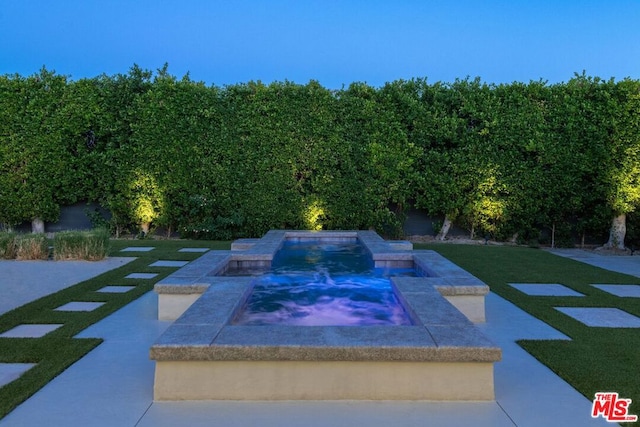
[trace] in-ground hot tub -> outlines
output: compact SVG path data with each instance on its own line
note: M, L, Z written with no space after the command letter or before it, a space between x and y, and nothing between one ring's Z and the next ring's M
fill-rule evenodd
M398 400L494 400L493 363L501 359L501 351L478 330L471 321L484 321L484 296L489 290L482 282L432 251L413 251L407 242L386 242L372 231L327 232L271 231L261 239L235 242L231 251L212 251L158 283L155 288L159 295L159 317L176 320L151 348L151 358L156 360L154 399L161 400L229 399L234 400L332 400L339 399ZM391 277L392 290L411 321L393 325L344 326L339 325L305 326L286 324L237 324L238 316L256 282L256 275L269 270L275 253L287 241L312 240L336 243L356 241L363 245L376 268L414 268L420 275Z

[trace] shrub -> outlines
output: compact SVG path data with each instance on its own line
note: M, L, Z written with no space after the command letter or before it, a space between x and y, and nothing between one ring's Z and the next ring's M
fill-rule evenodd
M240 230L244 222L243 218L239 214L235 214L230 217L224 217L218 216L214 219L204 220L198 223L189 224L189 226L181 227L180 232L181 238L212 240L230 240L241 235Z
M44 234L25 234L16 236L16 259L21 260L46 260L49 256L49 249L48 242Z
M0 232L0 259L14 259L16 256L16 233L8 232Z
M54 240L54 260L84 260L95 261L103 259L107 256L109 245L109 232L105 229L98 229L84 232L78 231L69 231L56 233Z

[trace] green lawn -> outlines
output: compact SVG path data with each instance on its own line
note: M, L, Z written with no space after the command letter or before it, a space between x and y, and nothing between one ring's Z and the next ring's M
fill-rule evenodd
M64 324L64 326L38 339L12 338L0 338L0 363L38 363L18 379L0 388L0 419L75 362L102 342L100 339L77 339L73 336L151 290L156 282L177 269L163 267L155 268L148 265L158 260L192 260L199 257L202 253L180 253L179 249L185 247L205 247L213 249L229 249L231 242L224 242L176 240L111 240L110 256L136 256L137 259L121 267L25 305L0 316L0 334L21 324ZM113 294L96 293L95 291L107 285L132 284L124 277L133 272L159 273L156 277L150 280L136 280L137 287L129 292ZM70 301L96 301L107 302L103 306L91 312L59 312L52 310ZM118 252L123 248L129 246L156 246L155 250L148 252Z
M591 400L596 391L617 391L622 397L634 399L629 413L640 415L640 329L589 328L554 310L554 306L578 306L616 307L640 317L640 299L618 298L588 285L596 283L640 283L639 278L611 272L550 254L539 249L476 245L416 244L415 249L433 249L475 275L489 285L493 291L572 338L572 341L521 341L520 345L562 377ZM155 268L147 266L157 260L194 260L200 253L181 253L177 250L184 247L205 247L213 249L229 249L230 242L170 240L113 240L111 244L110 256L135 255L118 251L127 246L155 246L153 252L135 252L136 260L122 267L33 302L0 316L0 334L22 323L64 323L63 327L39 339L0 339L0 362L39 363L22 377L0 389L0 418L34 393L101 342L99 339L75 339L74 335L152 289L155 283L176 269L170 268ZM508 286L509 282L560 283L586 295L582 298L544 297L527 296ZM160 274L153 279L139 281L137 288L124 294L96 294L96 290L106 285L123 284L123 277L132 272L154 272ZM88 301L107 301L105 305L91 313L65 313L52 310L64 303L77 300Z
M621 397L633 399L630 414L640 414L640 329L624 328L590 328L554 309L559 306L602 307L615 307L640 317L640 299L617 297L593 287L589 284L640 284L640 278L612 272L558 256L539 249L499 246L434 244L416 244L415 249L431 249L436 251L484 281L494 292L570 337L571 341L549 340L545 341L523 340L519 342L522 347L564 379L591 401L596 391L617 391ZM536 283L559 283L582 293L586 297L544 297L528 296L506 284L519 282Z

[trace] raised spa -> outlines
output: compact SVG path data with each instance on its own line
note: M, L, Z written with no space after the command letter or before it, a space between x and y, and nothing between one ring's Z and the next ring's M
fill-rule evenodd
M493 363L501 359L501 351L476 328L473 322L484 321L484 296L489 290L481 281L432 251L413 251L410 243L385 241L372 231L314 232L277 230L268 232L263 238L235 241L231 251L211 251L159 282L155 288L159 296L159 318L175 321L151 348L151 358L157 362L153 397L157 400L326 400L349 399L384 400L494 400Z

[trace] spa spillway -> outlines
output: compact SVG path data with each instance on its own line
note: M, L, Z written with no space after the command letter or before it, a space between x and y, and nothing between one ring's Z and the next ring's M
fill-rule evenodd
M477 329L473 322L484 322L484 298L489 288L479 280L433 251L414 251L409 242L387 242L371 231L310 232L276 230L260 238L234 241L231 251L211 251L159 282L155 288L159 298L159 318L174 322L151 348L151 358L156 361L154 396L157 400L494 400L493 363L501 359L501 351ZM329 322L311 326L288 322L239 321L261 274L270 271L275 254L287 242L302 242L310 240L339 245L357 243L362 246L374 269L414 269L416 275L390 276L390 289L407 318L389 323L365 322L364 326Z

